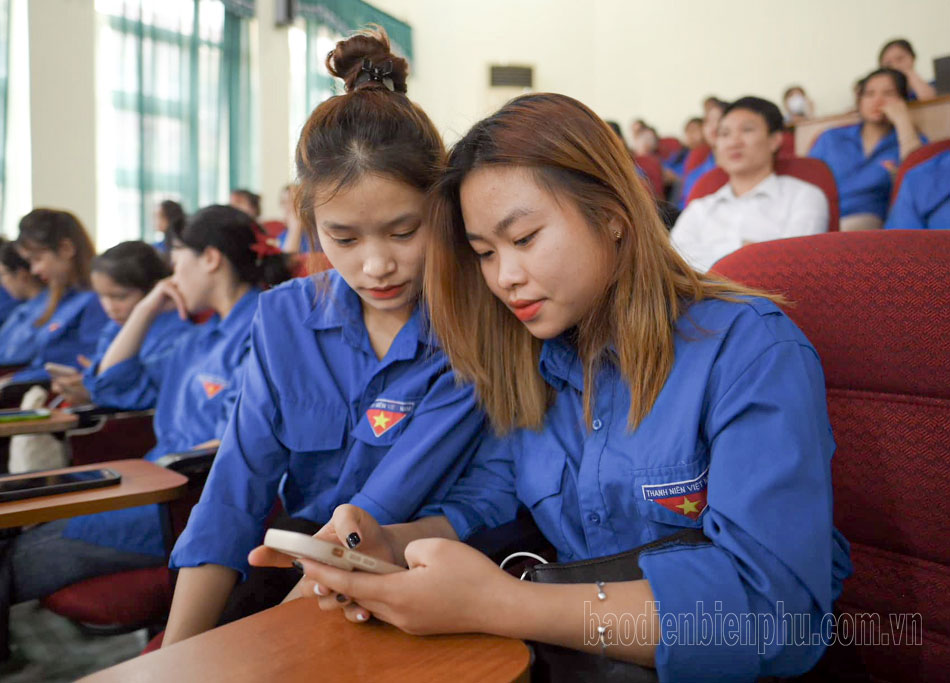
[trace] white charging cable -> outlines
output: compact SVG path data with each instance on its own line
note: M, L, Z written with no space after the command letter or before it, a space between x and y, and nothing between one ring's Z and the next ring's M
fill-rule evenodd
M502 570L508 564L511 560L522 557L525 557L537 560L540 564L546 564L549 562L537 554L525 551L516 552L506 557L499 565ZM521 575L520 580L524 580L525 576L527 575L528 569L526 569Z

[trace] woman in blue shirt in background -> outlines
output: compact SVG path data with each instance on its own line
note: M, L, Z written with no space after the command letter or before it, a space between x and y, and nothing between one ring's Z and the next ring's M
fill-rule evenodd
M950 229L950 150L938 154L908 171L902 182L895 201L891 208L885 228L890 229Z
M146 296L159 281L171 275L171 270L155 248L141 241L128 241L116 245L95 258L91 268L91 284L110 320L101 333L95 354L92 358L81 357L79 361L86 369L82 372L55 375L52 386L54 392L63 395L72 405L82 405L90 402L103 405L103 401L94 392L99 362L131 314L136 304ZM187 332L191 325L190 321L181 319L177 311L169 311L160 315L151 326L139 352L145 366L155 364L157 358L171 352L180 335ZM142 410L154 407L154 403L144 397L139 401L123 399L123 410Z
M35 209L21 219L19 226L18 249L31 266L31 272L47 284L49 291L45 309L34 324L36 349L27 367L11 376L11 381L22 382L50 379L43 364L52 362L79 368L78 355L93 355L100 334L108 319L90 285L90 267L95 251L87 232L78 219L69 212L50 209Z
M35 354L38 337L34 324L47 307L48 291L41 281L31 273L29 263L22 258L13 242L3 242L0 246L0 284L18 305L9 313L0 328L0 366L22 365L30 361Z
M303 129L296 152L299 215L309 235L318 237L334 270L320 276L296 280L263 295L252 331L252 348L242 392L200 500L172 554L172 566L180 569L164 644L171 644L227 621L276 604L300 578L299 572L254 573L230 595L235 584L248 573L247 554L263 537L265 521L278 496L295 529L314 533L339 504L353 502L391 523L409 521L427 499L440 498L463 470L481 435L483 420L470 386L459 386L437 343L430 336L426 316L419 304L428 228L423 221L424 197L445 159L440 134L423 111L406 97L407 62L392 54L384 32L362 33L339 43L326 60L329 72L345 80L346 92L317 106Z
M368 510L342 505L319 537L346 544L410 567L388 576L342 571L304 559L310 590L303 581L298 594L318 595L321 608L344 607L348 619L365 622L371 613L412 633L485 632L558 645L656 667L660 680L742 680L798 674L814 666L824 647L813 640L850 570L847 544L832 526L831 457L834 450L819 359L809 341L774 303L743 286L694 271L675 253L624 149L601 120L583 104L559 94L521 96L473 128L454 148L428 214L434 232L427 260L427 296L435 329L458 375L470 379L500 438L486 439L463 478L414 523L379 527ZM701 530L704 542L667 544L639 556L643 579L596 584L552 585L517 581L458 538L514 520L519 504L526 506L562 561L596 558L629 550L688 529ZM809 644L732 639L712 612L775 619L778 612L810 616ZM608 624L607 613L632 615L641 639L600 641L590 622ZM678 615L706 612L709 633L695 644L679 641ZM250 556L253 564L289 563L287 557L260 547Z
M157 444L145 457L153 461L166 454L206 446L221 439L240 386L240 373L249 349L251 325L261 286L279 283L289 276L282 254L262 250L264 235L251 218L228 206L210 206L196 213L172 239L173 276L160 281L134 308L100 362L92 392L103 403L120 408L146 401L155 404L154 426ZM3 606L48 595L67 585L91 577L139 567L161 565L167 560L157 504L51 522L36 526L6 542L13 547L0 550L1 574L11 578L0 583L0 620L8 617ZM176 311L181 318L211 308L215 314L206 322L181 334L169 354L147 357L140 353L152 327L166 311Z
M891 192L893 175L902 161L925 141L916 131L907 107L907 80L903 74L892 69L882 68L871 73L858 83L857 106L862 123L833 129L821 133L808 155L822 160L829 166L836 180L840 201L842 231L881 228L886 217Z

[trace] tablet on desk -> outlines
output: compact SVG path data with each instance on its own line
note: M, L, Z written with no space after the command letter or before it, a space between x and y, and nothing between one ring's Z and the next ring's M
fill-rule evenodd
M6 423L45 419L50 417L51 410L44 408L38 409L6 409L0 410L0 423Z
M6 476L0 477L0 502L11 501L54 494L80 491L88 489L97 488L118 484L121 480L121 475L110 469L96 469L92 470L65 472L50 474L36 473L32 477L13 478Z

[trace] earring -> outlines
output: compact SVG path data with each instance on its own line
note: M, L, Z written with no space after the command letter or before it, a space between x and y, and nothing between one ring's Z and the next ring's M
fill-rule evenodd
M622 237L622 233L618 230L614 230L613 232L613 236L615 240L615 241L619 241Z

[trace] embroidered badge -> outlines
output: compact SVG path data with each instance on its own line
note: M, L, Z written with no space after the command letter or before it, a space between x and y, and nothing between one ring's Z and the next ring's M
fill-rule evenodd
M198 375L198 379L208 399L212 399L230 384L226 381L219 378L202 374Z
M404 419L412 410L415 404L410 402L396 401L385 399L377 399L365 413L375 436L379 437Z
M696 478L690 480L659 484L642 486L642 492L644 500L655 502L665 508L694 520L699 518L707 505L708 468Z
M51 333L55 332L59 329L61 328L61 323L57 322L51 322L48 327L48 331Z

